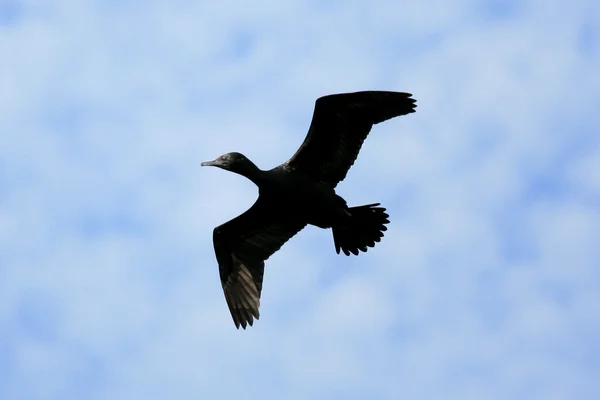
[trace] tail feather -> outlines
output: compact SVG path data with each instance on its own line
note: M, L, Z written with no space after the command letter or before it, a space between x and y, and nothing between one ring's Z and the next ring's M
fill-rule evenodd
M340 225L334 225L332 229L336 251L339 255L341 249L347 257L351 254L358 255L360 251L366 252L368 247L374 247L376 242L380 242L382 237L384 236L383 232L387 230L385 224L389 223L389 215L385 213L386 209L381 207L376 207L381 203L372 204L349 208L348 210L352 216L347 223Z

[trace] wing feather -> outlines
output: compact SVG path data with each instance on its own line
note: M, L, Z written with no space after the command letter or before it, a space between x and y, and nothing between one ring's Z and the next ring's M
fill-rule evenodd
M227 304L229 308L234 322L237 328L241 327L245 329L248 325L252 326L254 319L259 319L259 310L265 261L293 236L307 224L292 217L283 218L272 211L259 197L253 206L244 213L230 221L216 228L213 233L213 239L216 257L218 261L221 281Z
M330 95L317 99L309 131L302 145L289 161L283 164L287 167L303 171L314 179L328 184L334 187L345 178L348 171L355 161L363 144L373 125L398 116L414 112L416 106L415 101L410 93L376 91L359 92Z

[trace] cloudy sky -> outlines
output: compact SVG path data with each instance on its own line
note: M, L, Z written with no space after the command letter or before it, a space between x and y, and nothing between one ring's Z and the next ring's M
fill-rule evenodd
M600 399L600 2L595 0L321 1L152 1L0 0L0 399L252 399ZM304 139L316 98L326 94L369 89L409 91L419 100L417 113L375 126L350 174L337 190L352 206L381 201L393 220L383 242L359 257L336 256L330 231L307 227L267 262L260 320L248 331L236 330L225 304L212 247L212 229L247 209L256 200L256 187L244 178L216 169L200 168L200 162L234 150L241 151L266 170L288 159Z

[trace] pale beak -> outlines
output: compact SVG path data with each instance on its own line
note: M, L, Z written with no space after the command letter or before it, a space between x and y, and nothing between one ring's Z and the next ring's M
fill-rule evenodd
M217 160L213 160L215 161L209 161L203 162L202 161L201 166L221 166L221 163Z

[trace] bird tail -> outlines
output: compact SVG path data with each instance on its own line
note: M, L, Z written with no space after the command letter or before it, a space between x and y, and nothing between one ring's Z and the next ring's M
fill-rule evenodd
M383 232L387 230L385 224L389 223L388 219L389 215L385 213L386 209L381 207L376 207L381 203L376 203L347 209L352 216L342 224L334 225L332 229L336 251L339 255L341 249L347 257L351 253L358 255L359 251L367 252L367 247L374 247L375 243L380 241L384 235Z

